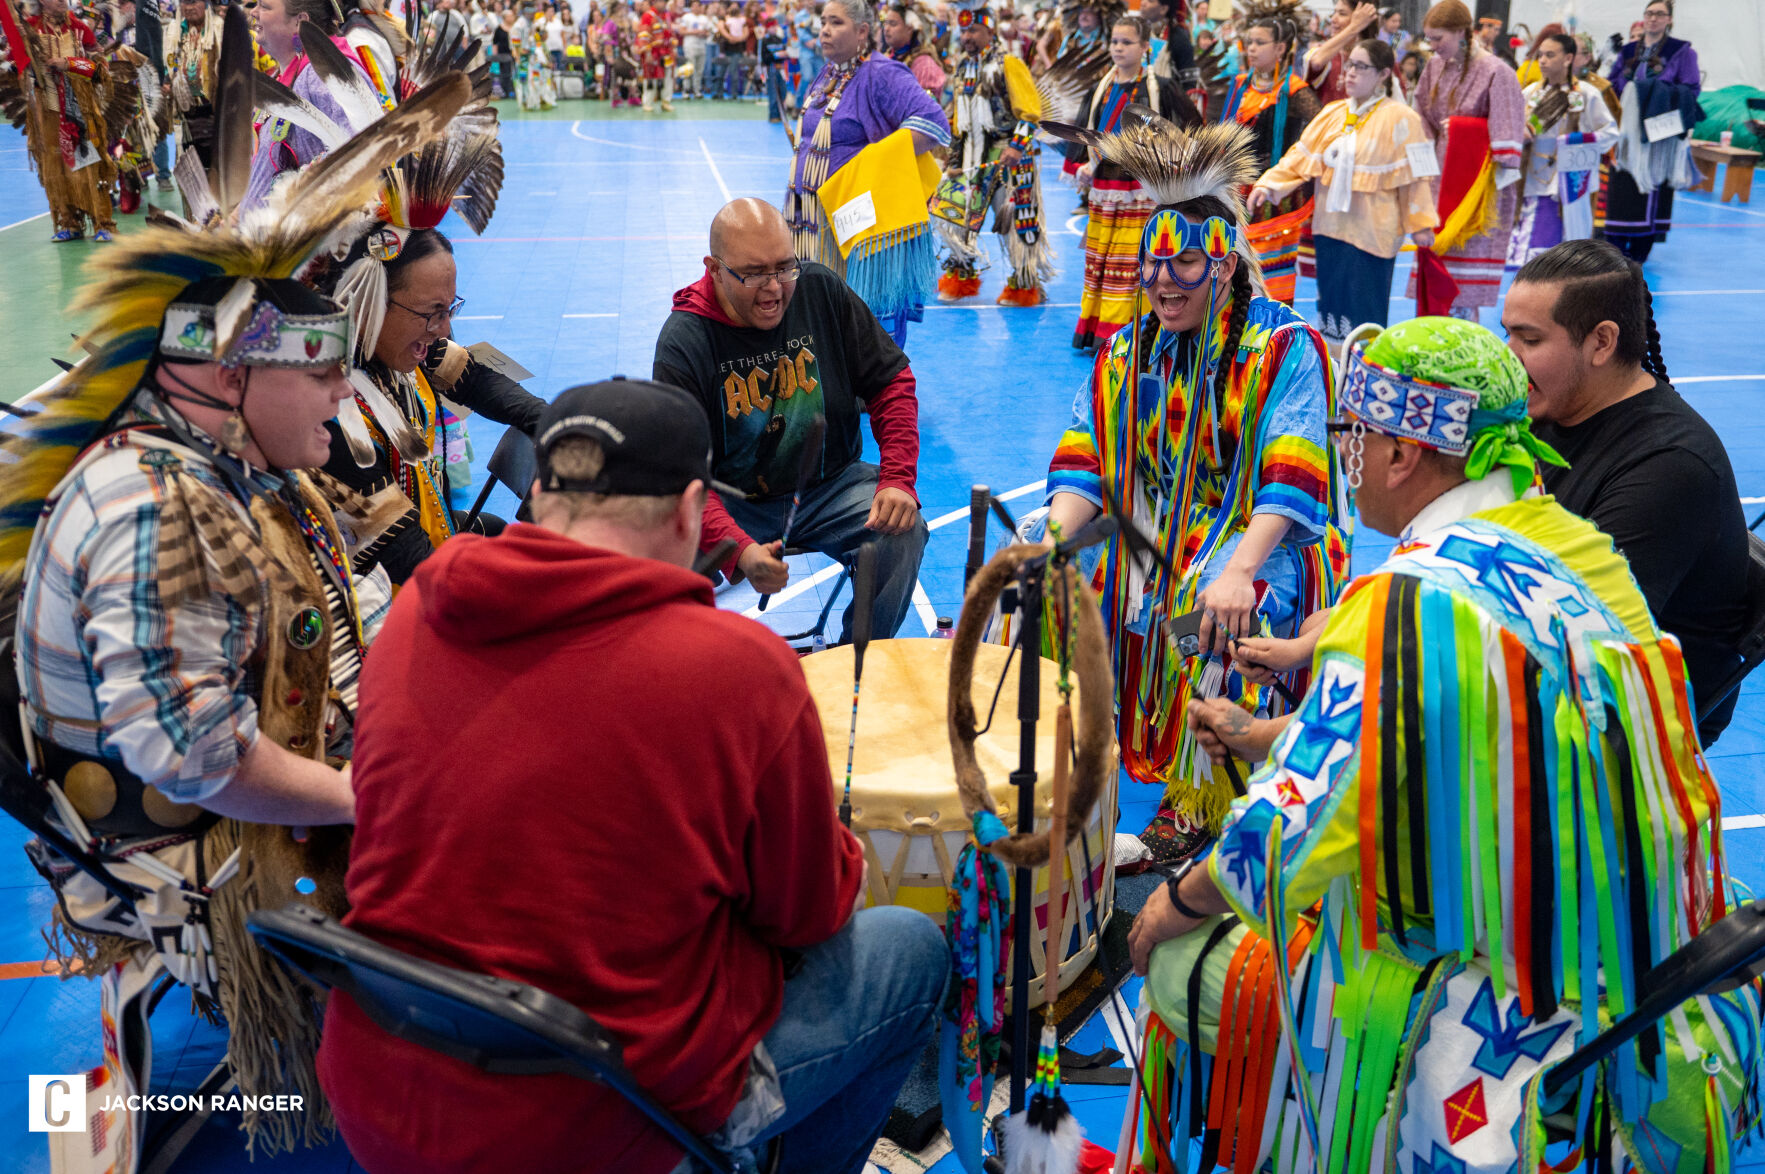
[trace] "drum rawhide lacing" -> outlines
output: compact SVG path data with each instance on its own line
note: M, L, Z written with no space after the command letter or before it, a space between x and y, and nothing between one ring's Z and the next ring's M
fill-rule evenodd
M1065 828L1067 839L1084 831L1113 763L1114 691L1108 651L1098 601L1077 570L1067 565L1052 576L1047 597L1061 627L1072 626L1075 636L1072 660L1080 690L1076 753ZM971 819L980 810L997 811L975 753L976 715L972 696L974 663L983 630L1004 587L1017 576L1021 564L1046 553L1041 546L1017 544L1000 551L975 575L969 587L955 633L951 655L948 728L959 793L965 814ZM1049 832L1007 835L984 846L985 850L1015 867L1040 867L1050 860ZM1059 609L1070 601L1072 615L1058 615Z

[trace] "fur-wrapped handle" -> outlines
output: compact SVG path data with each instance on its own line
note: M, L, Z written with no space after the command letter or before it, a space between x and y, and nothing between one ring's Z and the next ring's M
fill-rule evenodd
M1063 569L1076 615L1070 618L1077 626L1074 666L1080 690L1076 758L1067 810L1066 839L1083 834L1112 764L1114 686L1098 601L1077 571L1069 566ZM1018 543L997 553L971 581L953 640L947 724L963 812L971 819L981 810L996 813L996 808L975 754L976 716L973 700L974 663L983 630L1004 587L1027 560L1045 553L1042 547ZM1040 867L1051 858L1048 832L1009 835L983 847L1000 859L1016 867ZM1025 621L1039 627L1039 616Z

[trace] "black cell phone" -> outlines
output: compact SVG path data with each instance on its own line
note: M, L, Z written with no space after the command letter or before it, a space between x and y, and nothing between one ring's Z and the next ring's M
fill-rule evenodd
M1199 632L1203 613L1200 608L1187 613L1167 620L1165 626L1166 637L1173 643L1180 654L1187 657L1199 655L1202 650Z

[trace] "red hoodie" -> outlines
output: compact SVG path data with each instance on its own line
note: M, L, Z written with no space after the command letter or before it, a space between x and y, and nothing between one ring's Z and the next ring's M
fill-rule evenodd
M862 876L860 845L837 821L821 721L792 651L764 626L714 608L707 580L682 568L589 546L536 526L516 524L495 540L463 535L446 543L402 590L363 670L353 773L358 820L348 877L351 928L421 957L538 986L581 1007L620 1040L634 1077L699 1133L713 1133L736 1103L751 1050L778 1018L784 986L780 951L829 939L847 920ZM609 1090L569 1076L493 1076L380 1032L347 996L332 996L318 1069L352 1155L372 1174L529 1171L667 1174L680 1152Z
M785 334L800 337L804 327L799 321L809 299L825 299L832 317L850 309L851 336L842 338L847 355L824 357L824 374L841 370L847 385L831 391L825 401L829 427L828 452L838 456L839 436L849 430L840 416L845 405L861 402L878 447L879 488L900 488L918 503L915 486L919 446L916 381L905 356L845 283L819 265L806 266L782 327ZM746 329L728 317L719 304L708 273L673 295L674 315L664 327L658 341L654 378L680 386L702 398L716 434L724 398L718 389L705 387L670 343L676 337L675 318L689 314L756 337L767 332ZM709 550L727 536L739 544L723 570L731 573L742 551L755 541L733 522L715 491L708 495L702 523L701 550ZM850 422L851 458L856 459L858 441L854 413ZM718 468L718 477L733 480L730 469Z

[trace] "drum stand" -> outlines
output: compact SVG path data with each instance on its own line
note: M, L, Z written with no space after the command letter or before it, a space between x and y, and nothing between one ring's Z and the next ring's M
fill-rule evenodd
M1016 610L1019 620L1015 627L1020 676L1017 714L1020 725L1020 762L1009 778L1017 793L1016 833L1028 835L1035 831L1036 751L1037 727L1040 715L1041 621L1045 604L1045 575L1049 565L1060 571L1085 548L1110 537L1118 527L1113 517L1104 514L1042 556L1025 560L1019 567L1017 584L1001 593L1001 611L1007 615ZM1033 870L1024 866L1013 870L1012 1006L1013 1010L1009 1113L1023 1112L1035 1049L1031 1037L1029 1003ZM982 485L971 489L969 579L984 555L984 538L988 508L996 509L1014 535L1016 528L1003 507ZM1055 959L1047 958L1043 965L1058 965ZM1054 858L1049 868L1062 866Z

